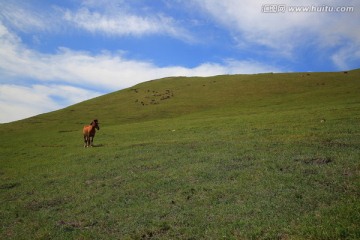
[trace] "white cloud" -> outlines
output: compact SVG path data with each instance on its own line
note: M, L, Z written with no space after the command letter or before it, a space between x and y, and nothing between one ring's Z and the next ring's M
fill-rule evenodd
M343 47L331 56L332 60L338 69L346 70L350 70L353 68L357 68L360 66L353 64L357 61L356 60L360 59L360 47L355 45L351 45L349 46Z
M197 5L199 10L211 17L215 22L225 27L229 30L240 47L245 48L253 48L254 44L266 47L280 55L290 58L294 57L293 53L299 49L303 49L310 45L322 50L328 50L335 46L339 46L345 42L350 41L352 49L360 49L360 32L355 30L360 20L360 2L355 0L350 1L326 0L319 1L311 0L294 1L290 0L285 0L277 2L264 0L260 1L246 0L224 0L220 1L214 0L194 0L193 2ZM342 13L318 12L290 12L287 8L291 6L350 6L354 7L354 12ZM284 13L266 13L262 12L262 7L267 4L286 4L286 9Z
M24 86L9 84L0 84L0 123L8 122L18 120L42 113L62 108L65 105L69 105L100 95L99 93L64 85L50 85L46 86L42 85ZM58 102L60 98L62 102Z
M186 41L191 42L195 41L194 37L184 28L179 25L174 19L161 13L142 16L143 15L137 15L126 11L126 8L122 8L111 5L102 9L91 10L87 7L83 7L74 11L69 9L63 10L63 19L76 26L92 33L96 33L105 34L109 36L140 36L153 34L160 35L166 35ZM111 7L115 8L117 9L108 9Z
M27 32L32 32L36 31L43 32L55 32L68 31L75 28L82 29L91 33L95 34L120 37L125 36L134 36L138 37L146 35L164 35L188 42L194 42L196 40L189 31L180 24L173 18L161 12L157 13L150 12L148 13L138 13L132 10L129 3L122 1L103 1L99 2L91 1L83 1L79 7L70 9L53 5L39 5L32 4L22 1L5 1L0 3L0 20L18 31Z
M0 44L4 47L0 49L0 69L3 76L18 78L26 78L46 82L65 82L72 85L81 86L88 89L100 89L97 91L104 91L115 90L130 86L147 80L174 75L191 76L195 75L202 76L208 76L218 74L258 72L271 70L279 71L274 67L250 61L236 61L228 60L221 64L217 63L205 63L193 68L189 68L178 66L159 67L150 62L130 60L125 58L119 54L113 54L105 51L96 55L81 51L75 51L65 48L60 48L58 52L54 54L46 54L27 49L16 36L8 31L4 26L0 25Z
M56 12L50 11L41 11L40 6L29 2L23 1L20 4L19 1L1 1L0 14L0 21L4 21L13 28L23 32L46 31L54 31L54 25L58 16L54 16ZM50 21L53 24L49 24Z

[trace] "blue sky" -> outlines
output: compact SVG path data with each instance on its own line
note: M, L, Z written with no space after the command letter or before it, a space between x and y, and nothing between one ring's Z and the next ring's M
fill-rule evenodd
M225 74L276 72L339 71L360 68L360 2L356 0L280 0L185 0L128 0L87 0L83 1L67 0L58 1L52 0L0 0L0 123L8 122L59 109L87 99L125 88L148 80L171 76L208 76ZM300 7L298 12L289 11L292 6ZM303 8L312 7L311 12Z

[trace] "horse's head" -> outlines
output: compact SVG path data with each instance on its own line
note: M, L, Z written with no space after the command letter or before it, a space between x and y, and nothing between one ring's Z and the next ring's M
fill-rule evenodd
M92 121L90 125L91 125L97 129L98 131L100 129L99 126L98 120L96 119Z

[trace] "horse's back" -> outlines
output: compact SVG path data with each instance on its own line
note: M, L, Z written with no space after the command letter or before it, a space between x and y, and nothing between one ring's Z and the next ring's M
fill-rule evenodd
M85 126L83 128L83 134L85 135L89 134L91 130L91 126L89 125Z
M84 135L88 135L92 137L95 135L95 128L90 125L86 125L88 126L84 126L83 129L83 133Z

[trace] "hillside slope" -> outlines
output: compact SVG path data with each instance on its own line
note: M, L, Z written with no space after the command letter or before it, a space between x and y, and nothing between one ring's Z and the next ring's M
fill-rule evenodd
M360 239L360 167L359 163L360 149L360 70L343 73L294 73L216 76L207 78L193 77L177 77L154 80L77 104L61 110L0 126L0 239L239 239ZM100 119L100 129L96 134L94 148L83 148L82 127L94 118Z
M298 108L302 106L318 106L330 104L331 102L346 101L350 102L357 98L360 74L360 69L355 71L332 73L293 73L273 74L237 75L217 76L204 78L200 77L173 77L155 80L139 84L130 88L109 94L71 106L65 109L23 120L21 123L44 122L50 123L59 121L63 124L87 124L89 119L98 118L106 124L112 125L173 117L191 113L195 113L207 111L214 109L233 109L237 112L245 113L264 110L268 105L277 108ZM62 119L66 116L66 121Z

